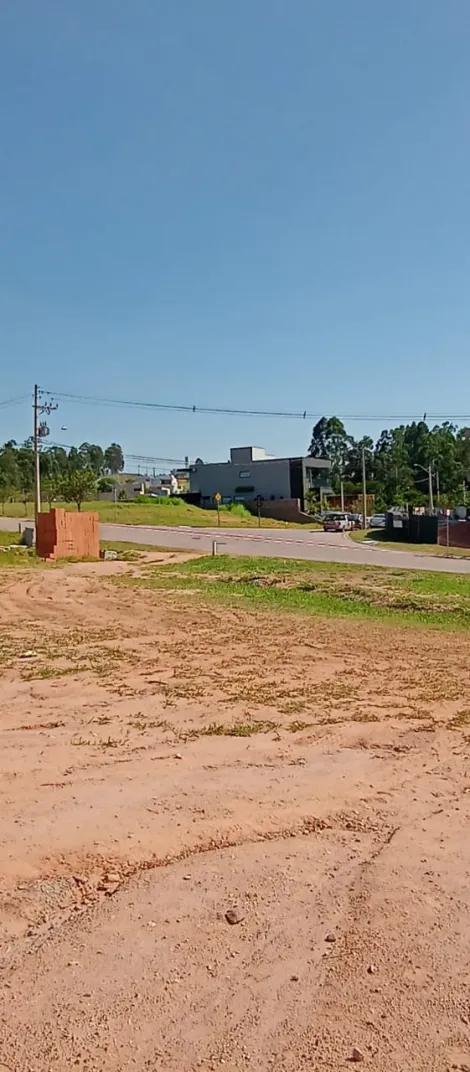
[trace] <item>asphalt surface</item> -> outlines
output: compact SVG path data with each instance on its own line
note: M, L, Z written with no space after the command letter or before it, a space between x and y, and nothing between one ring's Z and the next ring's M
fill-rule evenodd
M377 545L365 545L354 542L347 534L333 534L307 528L285 530L279 529L246 530L222 528L156 527L109 524L100 524L101 539L148 544L171 549L190 550L211 553L214 540L217 545L217 552L225 554L291 558L362 565L370 565L441 572L470 573L470 558L445 558L427 554L384 549ZM0 528L11 531L18 531L18 525L32 525L27 520L0 517Z

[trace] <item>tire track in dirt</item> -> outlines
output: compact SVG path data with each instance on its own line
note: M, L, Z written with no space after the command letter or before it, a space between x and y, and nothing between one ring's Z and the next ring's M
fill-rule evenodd
M198 608L160 593L104 585L95 574L72 566L10 581L0 589L0 613L20 652L35 643L47 653L28 663L12 655L3 673L1 818L3 970L0 980L0 1059L14 1072L59 1072L72 1066L83 1072L196 1072L217 1069L296 1072L346 1067L356 1045L375 1072L437 1072L464 1063L469 1050L470 862L468 835L470 777L463 721L455 719L470 681L466 638L340 623ZM77 673L72 653L91 653L87 673ZM224 913L234 905L244 917L231 927ZM235 722L248 736L226 735Z

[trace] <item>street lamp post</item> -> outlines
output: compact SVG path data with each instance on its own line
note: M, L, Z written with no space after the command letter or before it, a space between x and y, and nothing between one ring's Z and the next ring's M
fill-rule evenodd
M432 463L431 461L428 466L424 466L419 463L416 463L416 466L424 471L428 475L429 497L429 504L430 512L433 513L434 511L433 484Z
M429 492L430 512L433 513L434 511L433 491L432 472L432 462L429 465L428 480L429 478Z
M367 530L367 497L366 474L365 450L363 447L362 452L362 474L363 496L363 530Z

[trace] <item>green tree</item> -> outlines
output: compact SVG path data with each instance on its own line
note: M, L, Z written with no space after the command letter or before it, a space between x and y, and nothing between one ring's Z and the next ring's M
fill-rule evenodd
M18 466L16 442L9 440L0 450L0 479L4 487L8 487L19 490L20 482L20 474Z
M67 470L68 466L68 462L67 451L62 447L50 447L40 452L40 469L42 481L47 478L51 479L58 482Z
M430 431L426 445L427 461L431 466L436 493L440 496L442 492L447 502L453 503L456 499L461 501L463 481L465 473L457 438L457 427L449 422L445 422L441 426L437 425Z
M116 443L113 443L107 447L104 453L104 468L106 472L115 475L124 470L124 457L122 449L120 445Z
M470 428L464 427L458 430L456 441L456 453L462 472L462 489L465 484L465 491L470 480Z
M109 493L113 491L116 485L114 480L108 477L102 477L98 480L97 487L98 492L105 493Z
M28 503L33 500L34 490L34 455L32 445L32 440L28 439L21 447L17 448L16 457L19 476L19 481L18 486L20 493L21 500L24 505L26 516Z
M374 473L374 444L372 439L368 436L364 436L358 441L352 440L345 469L345 473L348 480L358 487L362 487L362 453L364 449L366 474L368 482L373 479Z
M77 471L85 469L85 461L83 455L77 447L72 446L69 451L67 461L67 471Z
M47 475L41 478L41 498L47 501L50 509L60 494L60 479L59 479L52 475Z
M83 502L91 500L96 493L96 481L94 473L88 469L75 469L71 468L64 476L61 483L61 494L66 502L75 502L79 512Z
M428 426L424 420L417 422L413 422L405 427L404 432L404 440L408 454L410 467L414 470L420 466L427 466L429 459L429 430Z
M5 503L9 501L14 497L16 489L13 485L9 483L5 474L0 471L0 501L2 504L2 513L5 514Z
M403 505L410 500L414 485L414 474L409 462L408 450L405 443L405 430L403 426L397 428L383 431L376 444L374 455L374 475L377 488L376 492L378 508L386 508L395 505Z
M78 450L83 459L84 467L89 469L94 472L97 477L101 474L104 467L104 452L100 445L83 442L78 449Z
M335 485L342 479L345 471L352 442L352 438L348 435L342 422L339 418L333 416L329 418L322 417L313 428L311 440L308 452L309 456L317 458L328 458L332 464L332 478Z

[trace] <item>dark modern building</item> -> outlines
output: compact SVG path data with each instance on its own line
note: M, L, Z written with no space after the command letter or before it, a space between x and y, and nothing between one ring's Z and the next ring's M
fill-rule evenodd
M304 509L308 491L314 491L320 496L331 492L330 472L331 464L330 460L305 457L276 458L267 454L264 448L249 446L231 448L229 461L214 463L197 462L190 467L190 491L192 495L199 495L202 507L213 504L215 495L220 494L222 503L254 501L259 495L266 501L299 499L301 509Z

